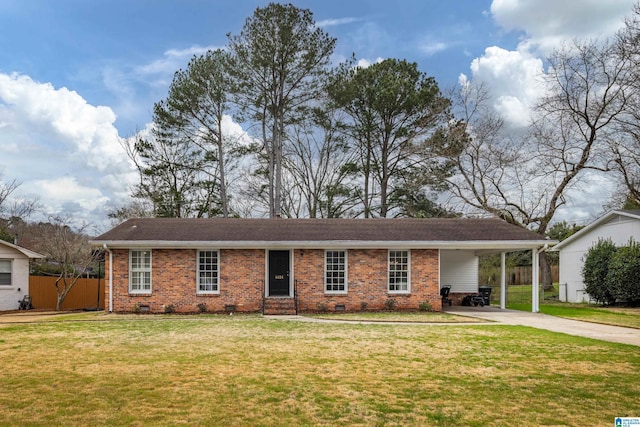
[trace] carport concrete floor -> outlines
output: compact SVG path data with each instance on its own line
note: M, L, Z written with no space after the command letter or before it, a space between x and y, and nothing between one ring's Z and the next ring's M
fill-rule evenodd
M445 307L444 311L448 313L479 318L505 324L526 326L595 339L640 346L640 329L606 325L581 321L566 319L540 313L536 313L514 310L502 309L491 306L479 307L457 306Z

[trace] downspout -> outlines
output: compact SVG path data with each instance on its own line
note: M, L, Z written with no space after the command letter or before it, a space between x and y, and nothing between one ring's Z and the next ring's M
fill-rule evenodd
M110 313L113 312L113 258L112 251L108 248L106 243L102 245L105 251L109 253L109 305L108 310Z

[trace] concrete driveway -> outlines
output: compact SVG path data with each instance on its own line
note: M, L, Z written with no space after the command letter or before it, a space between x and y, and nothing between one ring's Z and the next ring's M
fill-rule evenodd
M502 310L496 307L477 307L454 306L446 307L444 311L448 313L479 318L505 324L526 326L578 336L614 342L640 346L640 329L622 327L565 319L540 313L535 313L513 310Z

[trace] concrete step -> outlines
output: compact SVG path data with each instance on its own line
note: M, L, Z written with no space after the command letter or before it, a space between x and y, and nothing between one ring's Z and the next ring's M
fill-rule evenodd
M297 314L295 300L292 298L266 298L264 301L264 308L263 313L266 315L293 315Z

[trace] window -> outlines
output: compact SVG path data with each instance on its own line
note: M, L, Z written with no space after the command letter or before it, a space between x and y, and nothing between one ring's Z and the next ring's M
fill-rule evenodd
M129 288L131 293L151 293L151 250L130 250L130 284Z
M11 260L0 260L0 286L11 286L12 282L12 265Z
M208 251L198 251L198 274L197 293L219 293L219 262L218 260L219 256L218 251L206 250Z
M389 292L402 293L409 293L409 283L410 279L409 274L409 251L405 250L396 251L391 249L389 252L389 263L388 267L389 281Z
M346 272L346 251L337 251L327 250L325 253L325 291L331 293L347 293Z

